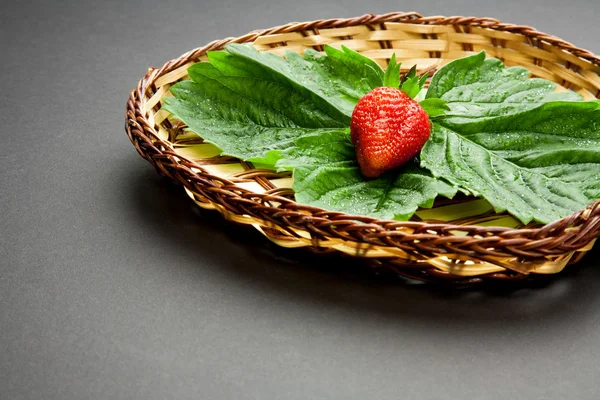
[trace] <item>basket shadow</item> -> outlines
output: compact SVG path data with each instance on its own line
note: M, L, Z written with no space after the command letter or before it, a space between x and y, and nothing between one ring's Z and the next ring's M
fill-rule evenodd
M135 208L144 222L153 228L161 241L160 245L193 259L204 259L203 268L214 268L206 273L223 274L234 282L242 280L244 285L286 300L303 302L320 307L324 306L341 308L347 311L369 313L394 318L398 317L442 321L450 325L482 322L486 326L499 326L514 321L555 320L559 322L567 315L572 319L575 307L580 319L593 312L591 305L598 296L597 284L600 280L600 269L596 268L600 254L597 247L577 265L569 267L563 273L543 279L515 284L491 285L464 290L411 283L398 279L391 280L374 274L361 260L347 257L317 255L301 249L286 249L276 246L252 228L225 221L218 212L201 209L188 198L180 185L158 176L150 167L147 174L131 176L119 183L124 194L129 196L131 207ZM181 268L198 268L198 264L191 263Z

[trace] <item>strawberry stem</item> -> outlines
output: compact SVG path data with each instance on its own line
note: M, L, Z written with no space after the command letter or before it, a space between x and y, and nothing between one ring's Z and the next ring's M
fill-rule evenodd
M396 57L395 52L391 58L384 75L383 85L387 87L399 88L400 84L400 67L402 63L396 63Z
M419 103L421 107L425 110L429 117L434 117L445 114L450 109L446 103L446 101L438 98L429 98L424 100Z
M401 78L400 73L401 62L396 63L396 56L394 52L391 58L384 75L383 85L387 87L398 88L404 92L410 97L414 99L419 96L420 97L417 101L430 117L434 117L445 114L449 109L445 101L440 99L427 99L423 100L424 95L418 96L423 93L423 88L428 76L426 73L421 76L417 76L417 69L416 64L405 74Z
M417 96L423 87L427 78L427 73L420 77L416 74L416 64L409 71L409 72L403 76L401 82L400 89L406 93L409 97L414 98Z

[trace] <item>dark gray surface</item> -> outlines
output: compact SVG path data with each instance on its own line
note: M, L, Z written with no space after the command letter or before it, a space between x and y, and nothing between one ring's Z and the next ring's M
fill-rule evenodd
M399 1L340 2L282 0L269 5L258 1L151 1L75 3L47 2L2 5L0 25L2 101L0 107L2 146L0 152L0 398L5 399L399 399L502 399L507 398L598 399L600 332L599 252L597 248L576 268L548 284L504 294L485 292L445 293L424 288L382 283L348 263L348 269L326 267L324 260L299 252L276 249L251 230L226 224L214 213L196 210L179 189L156 176L152 167L137 155L123 132L125 98L149 65L160 64L210 40L293 21L414 9L424 14L493 16L507 22L528 24L599 53L598 0L546 1L528 5L522 1Z

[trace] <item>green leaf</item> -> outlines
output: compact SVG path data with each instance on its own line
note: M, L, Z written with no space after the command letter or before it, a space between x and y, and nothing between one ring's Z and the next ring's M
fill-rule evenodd
M445 114L449 109L448 105L447 105L446 101L439 99L434 98L430 98L424 100L419 103L424 110L425 110L429 117L436 117Z
M182 81L171 88L174 97L164 99L164 108L188 125L189 129L200 135L203 139L220 147L224 154L247 160L263 161L264 154L270 150L288 146L294 138L310 132L345 127L346 123L337 121L323 111L308 98L304 97L292 88L278 83L254 78L222 75L212 64L204 64L189 71L195 81ZM264 96L265 92L271 95Z
M331 58L342 62L355 71L360 76L366 77L369 83L369 87L374 88L382 84L384 77L384 72L379 65L374 60L363 55L341 44L341 51L329 45L325 45L324 48L326 55ZM310 53L313 50L309 50Z
M435 198L440 194L450 198L456 193L456 189L440 180L434 178L416 164L412 162L399 169L385 173L377 179L367 180L361 174L359 165L356 161L355 152L347 130L334 130L326 132L307 135L295 140L293 146L276 153L280 158L276 165L280 169L293 170L295 195L298 202L353 215L361 215L384 219L394 219L407 220L420 207L431 207Z
M251 67L255 77L263 80L275 82L288 86L312 101L334 118L349 124L351 115L355 105L361 97L374 88L382 85L382 79L383 71L375 62L349 49L338 50L330 46L326 46L324 55L308 48L303 56L294 52L286 52L285 59L272 53L266 52L258 52L254 47L247 45L231 44L226 47L227 52L238 59L238 63ZM211 59L210 62L225 75L232 75L226 70L231 67L228 61L222 62Z
M528 79L530 73L527 69L520 67L504 68L504 64L498 59L485 59L485 52L481 52L475 55L455 60L442 67L433 77L427 92L426 98L437 98L446 100L450 109L445 118L455 123L467 123L487 118L498 117L521 112L538 107L545 103L553 101L581 101L581 96L573 92L565 92L557 93L555 84L549 81L535 78Z
M532 110L497 118L476 120L470 123L458 123L453 119L436 122L431 136L421 153L421 166L429 169L433 174L488 200L497 212L506 210L526 224L532 220L545 223L567 216L585 207L594 200L600 198L600 101L586 102L551 102Z
M348 126L354 105L364 94L382 83L383 71L375 62L347 48L340 50L327 46L325 55L308 50L304 58L296 53L288 53L286 59L270 53L258 53L254 48L244 45L233 44L226 47L226 51L208 53L210 63L197 63L188 69L191 81L182 81L171 88L174 98L166 98L164 108L207 141L220 147L225 155L231 155L242 159L269 163L264 154L270 150L287 147L294 138L310 132Z
M331 59L328 61L341 62L355 74L354 80L359 77L367 79L368 87L372 89L382 85L383 81L384 72L379 65L372 59L361 54L343 45L341 47L341 51L327 44L325 46L325 54ZM305 52L305 56L317 53L310 49L307 49L308 53ZM338 75L340 71L336 69L330 72L334 75ZM332 64L332 69L336 66Z

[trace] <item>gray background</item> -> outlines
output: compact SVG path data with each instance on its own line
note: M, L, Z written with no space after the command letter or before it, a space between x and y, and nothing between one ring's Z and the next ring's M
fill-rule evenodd
M495 17L507 22L530 24L599 54L598 0L540 1L530 5L523 1L365 1L282 0L275 2L221 0L198 2L142 0L69 3L61 1L15 2L0 8L1 159L0 166L0 398L5 399L399 399L501 399L505 398L588 399L598 398L600 331L599 250L594 250L579 267L543 284L512 291L449 292L380 281L347 260L344 267L331 267L326 260L300 252L277 249L252 230L224 223L216 213L197 210L177 187L158 177L151 166L137 155L123 131L126 97L147 70L211 40L294 21L414 10L426 15L470 15Z

